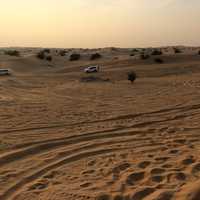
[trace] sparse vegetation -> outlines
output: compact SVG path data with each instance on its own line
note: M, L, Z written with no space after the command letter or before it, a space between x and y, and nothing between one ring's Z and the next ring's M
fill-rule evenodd
M40 51L39 53L38 51L37 58L42 60L45 59L45 52L44 51Z
M44 49L43 51L44 53L48 53L49 54L50 53L50 49Z
M151 57L147 54L142 53L140 56L141 59L144 60L149 59Z
M67 50L60 50L59 55L61 56L65 56L67 52L65 51Z
M19 51L15 50L6 50L8 51L4 51L5 56L6 55L13 56L20 56L20 55Z
M182 52L180 49L176 48L174 48L174 52L175 54L179 53L183 53Z
M133 54L130 54L131 57L135 56L135 54L131 53Z
M71 54L70 59L70 61L76 61L80 59L81 55L76 53L72 53L74 54Z
M95 53L91 55L90 60L94 60L99 59L102 57L101 54L97 53Z
M52 55L51 57L50 55L46 57L46 60L51 62L52 60Z
M157 49L154 49L151 54L151 55L155 56L153 55L162 55L162 51Z
M132 71L128 73L128 80L132 83L134 83L135 79L136 81L137 76L135 72L133 71Z
M132 52L139 52L139 50L137 49L132 49Z
M161 64L165 62L160 58L155 58L154 61L159 64Z

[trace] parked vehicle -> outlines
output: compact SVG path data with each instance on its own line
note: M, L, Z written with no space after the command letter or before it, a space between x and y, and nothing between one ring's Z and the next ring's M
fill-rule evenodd
M90 66L84 69L84 72L87 73L94 73L99 72L100 67L97 65L95 66Z
M10 75L10 73L9 69L0 69L0 76L3 75Z

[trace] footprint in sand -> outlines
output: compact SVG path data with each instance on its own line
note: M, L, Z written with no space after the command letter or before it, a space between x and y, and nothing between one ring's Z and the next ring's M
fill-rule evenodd
M175 154L179 153L179 150L177 149L173 149L168 152L171 154Z
M165 178L164 176L156 175L154 176L152 176L151 179L152 181L158 183L162 182Z
M141 200L145 198L149 195L152 194L155 190L156 189L151 187L148 187L140 189L134 193L131 199L134 200Z
M92 160L88 162L87 165L90 166L94 166L96 164L96 160Z
M111 198L111 195L107 194L100 194L94 199L97 200L111 200L112 196Z
M48 187L49 182L48 181L44 179L45 180L41 180L41 181L36 183L29 187L29 190L42 190Z
M183 160L182 160L181 164L186 165L190 165L194 163L195 162L195 158L194 160L193 156L191 156L187 158Z
M129 175L126 180L126 183L130 185L133 185L138 182L144 179L145 172L143 171L139 172L136 172Z
M174 195L174 191L163 191L165 192L161 192L158 196L158 197L154 199L156 200L171 200L172 199Z
M94 170L86 170L88 171L84 171L83 170L82 175L92 174L96 171Z
M170 181L172 183L176 181L185 181L187 178L186 174L182 172L174 172L176 173L171 173L167 175L167 179L169 183Z
M86 183L84 183L80 185L80 187L85 188L90 186L92 184L88 182Z
M138 165L138 167L144 169L150 165L152 163L149 161L142 161L144 162L140 162Z
M156 161L160 163L163 163L170 159L170 157L159 157L155 158L155 162Z
M116 173L120 173L122 171L127 170L125 169L130 168L131 165L128 163L123 163L119 165L114 168L113 168L112 172L116 174Z
M152 175L161 174L165 172L165 169L161 168L155 168L151 170L151 173Z
M192 174L194 175L198 175L200 172L200 163L198 163L194 165L192 169Z

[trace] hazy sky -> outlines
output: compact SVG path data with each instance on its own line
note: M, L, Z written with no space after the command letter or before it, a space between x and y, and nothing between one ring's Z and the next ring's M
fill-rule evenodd
M96 47L116 46L121 47L133 47L156 46L181 44L188 45L200 45L200 0L0 0L0 46L32 46L55 47L87 47L91 48Z

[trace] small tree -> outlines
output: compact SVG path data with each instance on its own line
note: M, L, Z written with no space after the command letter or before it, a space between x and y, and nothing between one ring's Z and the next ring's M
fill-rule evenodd
M133 71L132 71L128 73L128 80L132 83L134 83L135 79L136 81L137 76L135 72Z

